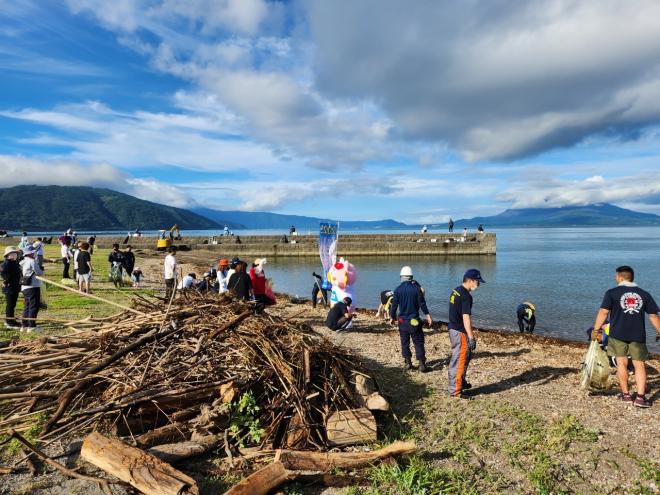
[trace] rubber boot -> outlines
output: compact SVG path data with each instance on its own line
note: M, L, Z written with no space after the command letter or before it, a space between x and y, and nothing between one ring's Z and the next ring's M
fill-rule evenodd
M420 360L419 363L418 370L422 373L426 373L430 371L430 368L426 366L425 360Z
M404 370L408 371L413 369L411 358L405 358Z

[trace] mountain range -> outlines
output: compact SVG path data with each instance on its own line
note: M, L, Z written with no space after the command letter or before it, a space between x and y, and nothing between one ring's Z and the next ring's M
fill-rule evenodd
M607 203L598 203L581 206L570 206L550 208L540 208L508 209L497 215L484 217L476 217L469 219L463 219L455 221L455 228L476 228L480 223L489 228L498 227L559 227L582 226L647 226L660 225L660 216L653 214L638 212Z
M166 206L107 189L76 186L36 186L25 185L0 189L0 230L38 230L55 231L70 228L78 230L149 230L168 229L175 224L186 230L222 229L225 225L233 230L246 229L272 229L286 231L293 224L299 231L316 230L320 221L332 221L327 218L259 212L197 208L190 210ZM660 216L626 209L605 202L589 205L543 208L508 209L497 215L455 220L455 229L469 228L474 229L481 223L488 229L500 227L558 227L581 226L660 226ZM340 230L419 230L422 225L409 225L390 219L374 221L340 221ZM447 223L426 224L430 228L446 229Z
M9 230L39 230L56 231L71 228L75 230L133 230L138 228L143 230L168 229L176 224L185 229L211 229L220 227L215 221L184 209L167 206L139 199L132 196L107 189L76 186L44 186L22 185L0 190L0 229Z
M326 218L279 214L267 212L227 211L223 211L206 208L196 208L191 211L224 225L229 222L241 225L249 229L283 229L287 230L293 225L299 230L318 230L319 222L336 221ZM343 230L376 229L399 229L410 228L406 224L390 219L374 221L341 221L339 227Z

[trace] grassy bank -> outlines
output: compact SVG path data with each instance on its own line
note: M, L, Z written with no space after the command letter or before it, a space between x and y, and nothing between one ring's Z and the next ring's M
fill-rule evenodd
M46 284L46 296L48 308L40 310L38 317L38 325L43 328L45 333L58 333L66 329L61 322L76 320L90 316L105 317L118 312L122 310L114 306L52 285ZM155 294L160 289L160 285L155 281L145 280L142 289L133 289L128 283L121 289L115 288L113 284L108 281L109 267L107 260L110 249L96 249L92 257L92 263L94 270L92 284L92 292L105 299L124 305L130 305L131 298L136 294L147 295ZM44 251L44 258L45 278L57 282L61 282L63 265L60 261L60 245L46 245ZM4 340L19 335L17 331L4 329L4 320L0 326L0 339ZM20 317L23 309L23 300L20 296L15 314ZM4 314L5 299L4 295L0 295L0 306ZM20 334L21 338L34 338L41 334ZM137 253L137 267L140 263L140 254ZM71 266L69 275L73 276L73 266ZM72 283L71 288L77 288ZM4 250L4 244L0 249Z

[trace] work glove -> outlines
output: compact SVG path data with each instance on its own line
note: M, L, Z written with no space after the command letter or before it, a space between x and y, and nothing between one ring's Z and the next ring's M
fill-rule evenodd
M468 347L470 351L474 351L476 350L476 346L477 344L475 339L473 338L468 338Z

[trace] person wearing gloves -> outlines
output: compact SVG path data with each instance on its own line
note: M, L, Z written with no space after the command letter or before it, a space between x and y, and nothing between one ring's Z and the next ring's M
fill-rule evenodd
M4 251L4 261L0 267L0 271L3 282L3 292L5 296L6 304L6 314L5 327L8 329L19 329L20 326L15 318L15 309L21 288L21 278L22 274L18 259L20 250L12 246L7 246Z
M466 271L463 278L463 283L452 291L449 300L449 317L448 330L451 348L451 354L448 369L448 385L449 395L453 397L461 397L464 390L472 387L466 380L467 369L473 353L476 349L476 336L472 328L471 317L473 301L471 293L477 289L481 283L485 283L479 270L473 268Z
M425 314L429 328L434 323L427 307L423 290L419 283L413 279L413 272L410 266L404 266L400 271L400 284L394 291L389 312L391 324L398 323L402 355L404 359L404 369L409 370L413 369L411 360L412 356L410 349L410 339L414 344L416 358L419 364L418 370L423 373L431 370L426 365L424 341L424 335L419 314L420 309Z
M40 299L41 283L36 277L43 275L43 271L39 266L35 259L37 252L30 244L23 251L24 259L20 262L21 270L21 291L24 296L24 304L23 317L21 327L21 331L29 332L38 330L36 321L40 306Z

